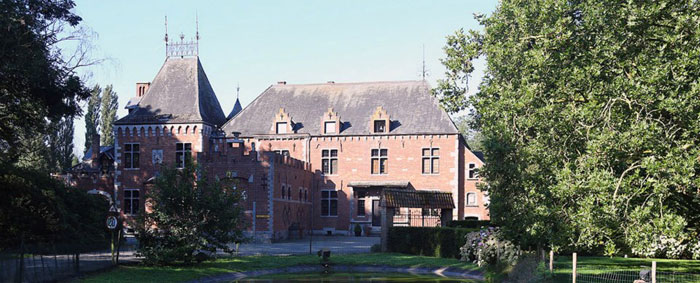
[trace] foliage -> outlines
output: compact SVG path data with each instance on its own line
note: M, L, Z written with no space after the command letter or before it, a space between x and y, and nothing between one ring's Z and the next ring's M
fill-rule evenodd
M74 72L76 67L87 63L74 64L64 59L57 44L66 39L65 34L61 33L66 27L74 28L82 19L70 11L74 6L73 1L46 1L10 0L0 2L0 24L2 31L0 38L0 97L0 116L3 120L0 124L0 163L15 163L25 150L22 146L22 138L47 133L47 125L46 120L57 121L62 118L80 113L79 102L88 97L88 92Z
M514 265L522 253L519 248L508 240L504 240L498 229L491 227L476 232L472 232L466 235L466 243L460 249L461 259L465 261L470 261L480 266L501 264Z
M459 258L459 251L466 241L465 236L474 229L441 227L392 227L389 232L388 239L388 250L392 252L398 252L408 254L439 257L446 258Z
M474 113L466 115L457 117L454 122L462 136L464 136L469 147L473 151L483 151L482 140L483 142L483 137L480 132L476 129Z
M447 80L440 82L437 90L446 109L461 110L465 81L473 70L472 61L480 56L487 59L487 71L478 92L469 101L478 114L476 123L483 136L486 165L480 169L480 175L488 184L492 222L500 226L505 237L524 247L549 246L556 250L614 254L633 252L638 255L688 256L689 252L657 247L652 250L640 249L636 244L651 243L689 247L690 231L700 228L700 181L698 177L700 148L700 57L696 43L700 41L700 2L688 0L678 1L575 1L555 0L537 1L503 0L492 15L475 17L484 27L483 31L459 31L448 37L446 51ZM670 225L657 225L668 220Z
M91 147L92 143L92 139L94 135L98 134L98 128L100 121L100 115L101 97L102 89L97 83L90 91L90 96L87 103L86 108L87 108L85 116L85 147L83 153L86 153Z
M140 214L133 226L137 229L139 244L138 253L145 257L144 264L170 264L176 261L192 262L197 251L215 252L217 248L230 253L235 252L227 244L241 241L243 237L241 231L244 227L242 209L239 205L241 198L241 192L230 185L224 185L221 181L208 179L205 173L188 161L186 167L182 169L163 167L155 181L154 187L147 190L146 199L149 212Z
M318 265L319 258L315 255L271 256L253 256L222 258L212 262L204 262L198 265L153 266L133 265L121 265L106 272L92 275L83 279L84 282L175 282L192 281L198 278L226 273L266 269L272 269L303 265ZM362 253L358 254L345 254L341 256L332 256L332 263L340 265L378 265L402 267L443 267L468 271L478 269L475 265L454 259L414 256L404 254L382 253Z
M104 225L108 208L108 203L101 195L88 195L85 191L63 186L61 182L50 177L43 172L32 169L14 167L10 165L2 165L0 172L0 187L3 188L4 197L0 199L0 228L3 232L3 237L0 237L0 249L7 248L17 248L22 242L26 245L39 245L51 243L56 247L76 252L93 248L97 245L104 245L107 241L107 231Z
M101 139L101 145L112 145L114 141L113 125L117 118L116 114L118 109L118 97L116 93L113 89L112 85L107 85L103 91L101 99L100 121Z
M355 236L356 235L361 235L362 231L362 229L360 225L359 224L355 224L354 229Z
M49 156L47 158L49 162L51 171L62 173L71 168L74 156L73 151L74 146L73 142L74 132L74 125L73 117L66 117L56 122L51 124L49 128L50 132L47 137L48 141Z
M491 226L490 220L453 220L448 223L448 227L465 228L478 229Z

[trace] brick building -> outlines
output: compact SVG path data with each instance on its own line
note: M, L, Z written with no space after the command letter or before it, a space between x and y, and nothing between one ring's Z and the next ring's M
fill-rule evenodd
M137 95L128 103L129 114L115 122L114 171L114 187L119 207L126 218L143 210L145 191L163 163L184 166L184 156L188 155L208 173L217 178L235 180L236 188L244 191L248 230L258 238L277 239L300 235L310 231L327 234L348 234L356 224L378 230L380 197L384 189L430 190L450 193L456 207L453 213L455 219L488 219L487 197L475 187L478 182L477 169L484 163L479 155L472 152L449 117L431 95L429 85L423 81L348 83L332 83L294 85L281 82L271 86L242 110L239 101L229 115L225 116L197 56L169 56L151 83L137 83ZM398 216L411 213L410 209L399 210Z

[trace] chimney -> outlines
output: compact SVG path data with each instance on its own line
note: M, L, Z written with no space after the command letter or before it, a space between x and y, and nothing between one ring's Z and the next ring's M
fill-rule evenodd
M285 85L288 83L285 81L278 81L277 84L280 85Z
M91 148L92 153L91 154L91 162L93 167L97 167L99 164L100 144L100 135L95 133L92 137Z
M150 82L139 82L141 83L136 83L136 96L138 97L142 97L147 91L151 84Z

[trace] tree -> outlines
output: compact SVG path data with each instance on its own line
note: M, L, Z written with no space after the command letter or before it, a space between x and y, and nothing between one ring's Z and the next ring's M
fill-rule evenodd
M75 74L75 68L90 63L84 60L85 56L73 56L76 60L64 58L57 44L68 39L78 39L76 34L68 32L64 29L76 27L82 18L69 11L74 7L73 1L48 1L40 2L25 0L12 0L0 2L0 24L2 31L0 38L0 92L0 148L0 162L16 162L22 153L20 137L27 133L47 133L45 120L56 121L65 116L80 114L79 102L88 97L88 92ZM77 51L85 50L77 47ZM79 55L86 53L75 53Z
M479 174L487 180L492 221L502 226L506 236L524 246L550 246L556 249L578 250L610 255L625 252L644 256L689 257L690 250L678 247L700 247L696 232L700 226L700 181L698 177L700 149L700 58L696 43L700 41L700 4L696 1L564 1L529 1L503 0L491 16L475 16L485 30L465 33L461 30L448 37L445 65L448 69L448 79L439 83L437 93L447 97L442 100L447 109L459 109L465 87L464 80L473 70L471 62L482 55L487 61L487 69L479 90L469 101L479 115L476 124L483 135L486 164Z
M197 251L206 251L215 252L217 248L228 252L232 252L228 244L242 240L243 219L242 208L239 204L242 193L231 184L227 185L220 181L207 178L206 173L188 161L184 169L170 168L164 167L155 181L154 187L146 193L146 205L150 207L150 212L140 214L134 225L138 232L139 247L138 253L146 258L144 262L148 264L166 264L178 261L191 262L195 257Z
M118 98L117 94L113 90L112 85L107 85L103 91L101 100L100 126L101 130L101 144L106 145L110 145L114 143L113 128L113 123L116 121L117 117L116 113L118 108Z
M98 134L98 127L100 123L100 118L101 94L102 90L97 83L90 92L90 97L87 104L87 110L85 116L85 125L86 129L85 134L85 147L83 153L85 153L91 148L92 142L92 137L96 134Z
M72 117L66 117L51 125L50 127L51 131L48 136L49 152L49 158L48 158L52 171L61 173L72 167L73 151L74 144L73 143L74 129Z
M472 113L467 115L461 116L456 118L454 122L457 127L459 131L464 137L471 150L476 151L483 151L482 143L483 137L474 124L475 118Z

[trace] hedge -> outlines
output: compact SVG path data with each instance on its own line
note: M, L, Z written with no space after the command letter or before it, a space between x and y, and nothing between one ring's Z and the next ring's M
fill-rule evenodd
M466 234L470 232L478 231L478 229L457 228L447 227L392 227L389 231L387 247L390 252L396 252L408 254L449 258L460 258L460 249L466 242Z
M482 227L487 227L492 226L489 220L454 220L448 223L448 227L463 228L474 228L479 229Z

